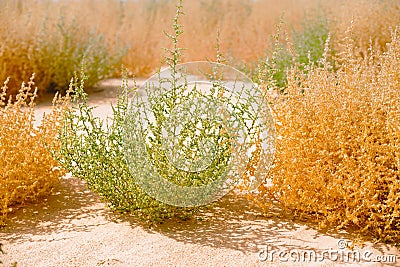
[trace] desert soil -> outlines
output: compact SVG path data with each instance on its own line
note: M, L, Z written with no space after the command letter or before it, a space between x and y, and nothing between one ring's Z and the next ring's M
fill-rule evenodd
M337 248L345 242L350 243L355 236L351 232L320 232L314 224L297 221L279 214L279 210L272 212L277 216L266 216L259 210L250 207L246 201L227 196L202 213L187 221L170 220L160 225L150 225L140 222L131 216L114 213L102 202L98 196L87 189L84 182L76 178L68 176L63 178L51 195L39 203L27 204L10 215L7 226L0 229L0 237L1 247L5 254L0 254L0 259L4 266L43 266L311 266L400 266L400 250L393 246L367 241L357 245L352 249L362 255L367 253L371 262L361 260L353 262L340 254L343 250ZM95 111L96 116L106 117L111 114L110 102L115 102L115 89L120 84L119 80L109 80L102 83L90 96L90 104L98 106ZM297 252L301 253L312 250L317 253L317 262L282 262L291 254L294 258ZM397 255L397 263L373 262L380 255ZM39 117L50 108L50 103L40 103L35 114ZM320 261L324 251L330 249L340 253ZM267 248L269 257L264 261L260 261L260 251ZM271 249L276 251L271 262ZM268 255L262 252L261 257ZM282 259L278 257L279 252Z

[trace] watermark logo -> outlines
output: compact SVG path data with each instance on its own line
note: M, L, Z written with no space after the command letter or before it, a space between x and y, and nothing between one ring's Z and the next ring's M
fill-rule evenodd
M234 187L245 182L249 190L256 190L266 176L273 159L275 151L275 129L273 119L263 91L241 72L224 64L205 62L191 62L178 65L174 68L167 68L148 79L140 89L132 96L123 133L125 155L131 172L137 185L149 195L160 201L171 205L185 207L205 205L222 197Z
M375 255L372 251L367 249L365 250L349 249L350 242L346 240L338 240L336 249L331 248L327 250L318 251L313 249L306 249L302 250L296 249L287 250L281 249L272 249L267 246L263 249L259 251L258 256L259 260L265 262L265 261L274 262L322 262L327 260L335 262L348 263L373 262L388 263L397 263L397 256L392 254L382 255Z

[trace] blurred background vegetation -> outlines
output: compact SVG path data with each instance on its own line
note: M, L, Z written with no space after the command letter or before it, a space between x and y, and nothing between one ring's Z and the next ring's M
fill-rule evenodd
M36 83L39 89L39 96L46 92L65 91L74 71L78 70L82 60L86 61L88 80L86 86L90 87L101 79L120 75L119 71L122 62L136 77L147 77L160 67L164 48L169 48L171 44L162 32L168 29L170 18L174 16L176 1L170 0L157 1L153 0L128 1L110 0L61 0L57 1L45 0L5 0L0 2L0 81L10 77L9 88L19 88L20 81L36 72ZM338 51L338 42L351 24L353 28L352 37L356 42L355 51L359 56L365 55L371 42L379 45L383 51L390 40L390 27L394 27L400 23L400 5L398 1L358 0L354 1L286 0L279 1L269 0L202 0L184 2L184 12L188 15L181 18L185 33L180 42L181 47L185 47L183 61L206 60L216 60L215 48L218 30L220 49L230 64L242 69L256 80L260 78L258 65L276 70L273 74L278 86L282 87L285 83L285 70L296 62L301 63L316 62L322 55L325 42L330 32L332 51ZM9 89L8 94L18 93Z

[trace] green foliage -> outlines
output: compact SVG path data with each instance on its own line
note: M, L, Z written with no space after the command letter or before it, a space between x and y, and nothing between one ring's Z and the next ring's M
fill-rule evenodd
M64 126L59 136L61 144L60 150L53 151L60 162L64 166L75 176L85 180L89 188L100 195L109 203L110 207L116 210L130 212L142 219L153 222L160 222L167 218L174 217L187 218L197 209L186 209L167 205L152 198L140 189L130 171L125 159L125 153L122 135L128 109L128 86L126 82L122 87L122 91L118 98L118 102L113 108L113 117L110 124L93 115L93 107L89 107L86 101L88 97L84 91L84 83L86 76L82 73L80 78L76 77L70 89L75 92L73 100L76 106L65 114Z
M68 87L71 78L80 67L84 61L87 78L85 82L85 87L90 87L96 84L100 80L109 77L115 72L115 67L120 64L121 60L127 50L121 46L117 45L112 49L109 46L103 36L94 30L90 31L85 29L81 29L76 23L65 23L61 17L55 26L56 30L51 31L44 27L38 38L37 47L34 56L36 63L37 72L44 88L49 92L60 91Z
M273 85L282 92L287 83L287 70L297 64L301 70L305 71L306 67L313 64L318 65L320 59L324 57L325 49L329 36L329 30L326 16L318 15L313 17L306 17L301 24L300 32L292 28L291 33L292 42L289 42L289 38L282 28L285 24L282 18L277 27L276 34L272 36L273 44L272 43L273 50L270 57L261 61L256 72L251 68L246 71L253 79L259 82L269 80L269 84Z
M200 119L198 112L202 111L201 103L195 103L196 98L201 98L202 94L198 88L188 89L187 83L179 84L179 80L185 79L185 74L180 72L177 68L181 60L183 48L178 47L178 39L183 33L182 25L179 24L179 17L183 14L182 10L182 1L180 1L173 23L173 34L165 33L171 41L173 45L173 49L164 49L168 52L165 61L171 70L169 79L166 82L159 78L159 86L166 84L171 87L171 91L165 93L161 91L159 95L154 92L159 91L159 88L146 88L152 91L152 95L158 95L155 99L149 99L152 111L155 117L155 125L148 121L147 122L150 126L149 132L154 136L146 147L152 162L158 171L164 178L181 186L199 186L207 184L223 173L229 161L230 151L230 145L228 133L222 133L218 128L220 124L214 122L212 118ZM178 144L179 149L183 153L180 160L187 161L192 161L194 157L203 157L198 153L193 153L193 149L198 150L205 144L201 144L202 140L212 137L217 149L214 156L215 158L206 171L198 172L189 172L180 170L171 164L162 146L163 142L162 127L175 108L183 103L191 103L185 105L191 107L196 106L196 110L192 115L192 120L185 122L184 128L180 132ZM213 98L208 98L209 105L213 102ZM200 134L195 134L197 129ZM175 114L182 118L181 114ZM181 121L174 123L179 124ZM201 123L201 127L197 126Z
M75 76L74 82L70 86L70 90L76 93L72 101L77 104L74 109L68 111L65 116L64 126L59 136L61 144L61 149L53 152L60 162L74 175L85 180L89 188L103 197L113 209L130 212L145 220L152 222L161 222L165 219L173 217L187 218L197 210L197 208L183 208L165 204L153 198L144 192L135 181L135 178L129 168L126 159L123 134L127 123L132 123L132 121L127 121L129 101L128 95L135 92L138 88L129 89L126 79L119 95L117 104L113 108L113 114L111 123L107 123L103 120L94 116L92 112L93 108L88 106L86 93L84 91L84 83L87 78L82 69L80 77ZM173 58L167 59L174 67L179 61L180 50L177 46L177 39L181 32L177 19L181 14L181 5L177 8L177 13L173 27L176 34L168 36L173 40L174 48L170 52ZM147 176L146 172L139 175ZM156 145L152 151L159 148ZM175 78L170 77L171 81Z
M300 63L300 66L306 66L312 64L317 64L320 59L324 57L325 45L328 40L329 36L329 31L327 19L324 15L319 15L314 18L307 17L302 23L302 30L299 32L293 31L293 39L294 47L296 55L296 62Z
M54 153L61 164L75 176L86 180L89 188L103 197L114 209L133 213L146 220L153 222L160 222L166 218L175 217L187 218L197 210L194 206L207 204L223 196L239 179L241 174L253 177L262 157L248 154L262 140L259 136L263 130L258 115L263 114L261 108L253 115L254 106L262 106L264 99L258 93L263 93L252 86L244 86L251 81L243 81L240 87L235 79L233 87L239 87L231 92L223 86L221 80L227 69L225 65L202 62L204 69L199 70L199 65L193 66L197 74L203 74L209 87L203 91L197 86L198 76L193 73L194 87L190 87L193 81L188 81L191 74L189 69L182 68L185 64L180 65L182 48L178 47L178 40L183 31L178 18L183 14L181 1L172 25L173 34L166 34L173 44L172 49L166 49L165 61L170 69L161 71L146 82L144 92L136 87L129 89L126 80L120 92L109 123L93 115L93 107L88 107L84 84L87 78L82 69L80 77L75 76L69 90L74 93L74 108L66 112L64 124L59 136L61 149ZM217 44L217 59L222 62L222 55ZM232 102L233 98L239 99Z

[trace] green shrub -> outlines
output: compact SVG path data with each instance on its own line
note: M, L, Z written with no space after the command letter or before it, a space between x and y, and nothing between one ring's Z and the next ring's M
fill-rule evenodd
M84 90L85 75L81 71L81 77L75 77L70 89L74 94L75 107L66 113L64 126L59 136L62 149L53 151L60 163L74 175L87 181L88 187L102 196L114 209L133 213L146 220L156 223L171 217L181 217L186 218L198 210L197 206L206 205L220 198L234 186L240 186L245 190L251 190L257 181L255 176L263 177L265 166L258 168L262 163L272 161L273 147L270 136L264 136L274 131L272 120L268 116L262 92L241 74L221 64L206 63L202 64L180 64L182 48L178 47L178 37L184 32L178 22L182 6L180 1L173 26L173 33L167 35L174 45L171 49L166 49L167 53L165 60L169 68L158 73L145 83L145 93L137 88L129 89L126 80L122 87L110 123L93 116L92 108L87 105L87 96ZM263 149L261 143L267 139L270 141L267 154ZM231 85L223 85L222 75L228 75ZM270 125L266 128L261 121L267 117ZM199 74L201 83L208 85L204 92L200 87ZM237 81L234 74L239 74L243 82ZM222 59L217 44L217 59ZM246 179L242 184L239 180L241 174Z
M116 210L130 212L142 219L152 222L161 222L165 219L173 217L187 218L199 208L183 208L166 204L153 198L143 191L135 181L135 177L132 173L126 160L126 146L123 135L128 123L133 124L129 119L129 95L136 92L137 88L129 89L126 80L118 97L118 102L113 108L113 114L111 123L107 123L99 118L93 117L92 108L87 105L87 96L84 90L84 83L87 77L82 71L80 77L75 76L74 82L70 86L71 91L75 92L73 100L76 104L76 108L69 110L66 114L63 129L60 133L61 150L55 150L55 155L63 166L69 170L74 176L84 179L90 189L99 194L109 203L110 207ZM174 49L169 51L172 58L167 59L173 68L179 63L181 49L177 47L177 38L182 33L177 19L181 14L181 6L178 6L177 14L174 21L174 34L168 35L174 42ZM163 170L167 170L167 167L158 165ZM149 175L146 173L139 173L143 176ZM173 77L166 78L173 81ZM154 156L158 153L149 153ZM156 147L150 151L155 151Z
M325 47L329 37L329 31L327 19L324 15L318 15L314 16L306 16L302 21L300 30L291 29L291 38L284 30L285 23L282 19L278 25L276 33L273 37L272 51L270 56L266 59L264 59L258 64L258 68L253 71L251 67L246 71L252 78L260 83L267 80L275 81L272 86L282 91L287 83L287 71L296 64L301 70L305 71L304 67L313 64L318 64L319 60L324 56Z
M325 45L329 37L329 33L328 22L326 16L322 15L317 15L312 17L305 17L301 24L301 31L293 31L293 44L295 52L296 58L296 62L298 62L300 66L307 66L311 64L318 64L321 58L323 58L325 50Z
M56 31L50 31L44 26L38 37L34 53L32 55L35 60L35 70L41 82L41 86L49 92L62 91L68 87L71 78L84 62L87 78L85 82L87 88L91 87L102 79L109 77L116 72L116 68L120 63L127 50L121 46L117 45L111 49L104 38L103 34L99 34L94 30L90 31L85 29L81 29L74 21L66 23L61 16L55 27Z
M85 180L89 188L103 197L112 209L133 213L142 219L152 222L160 222L167 218L174 217L188 218L196 209L174 207L155 200L143 191L135 182L135 178L131 173L125 158L125 151L122 133L125 126L128 108L127 83L123 86L123 91L118 97L118 103L113 108L112 122L108 124L103 120L94 116L92 112L93 107L89 107L86 102L87 96L83 89L84 81L86 77L82 76L78 85L79 78L75 77L74 84L71 85L71 90L75 93L73 101L77 105L66 113L63 129L60 133L59 137L61 145L60 149L53 151L59 162L75 176Z

